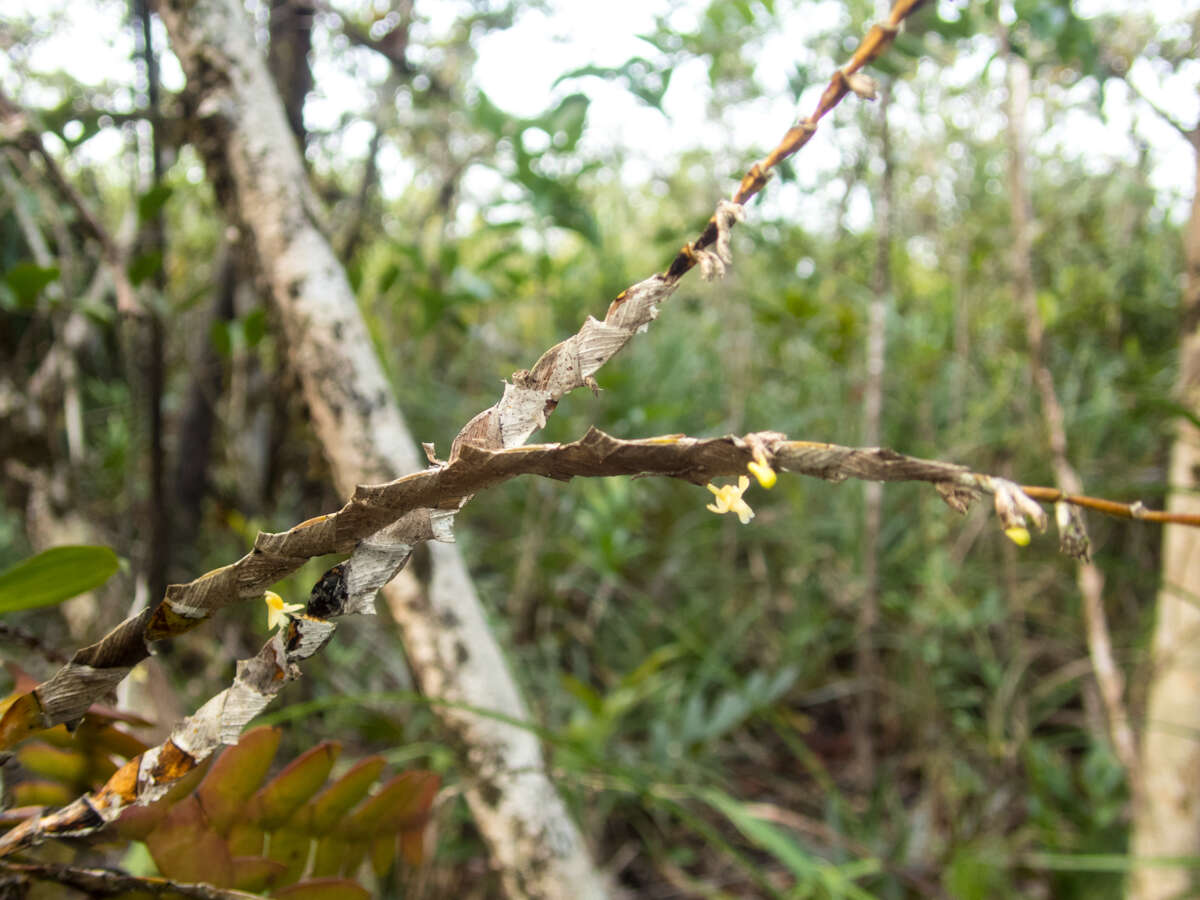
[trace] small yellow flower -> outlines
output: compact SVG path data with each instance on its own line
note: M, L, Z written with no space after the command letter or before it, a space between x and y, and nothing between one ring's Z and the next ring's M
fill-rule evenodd
M1031 541L1031 536L1029 531L1026 527L1020 526L1014 526L1005 529L1004 534L1018 546L1024 547L1029 545Z
M749 480L747 476L740 476L736 486L729 484L718 488L711 483L706 486L716 497L715 504L708 504L705 508L718 514L733 512L737 514L742 524L746 524L754 517L754 513L750 506L742 499L742 495L749 486Z
M268 608L268 630L274 630L287 624L287 615L304 609L304 604L285 604L281 596L270 590L264 592L264 600Z
M748 469L755 477L760 485L765 489L769 489L773 487L778 479L776 473L767 462L756 459L747 464Z

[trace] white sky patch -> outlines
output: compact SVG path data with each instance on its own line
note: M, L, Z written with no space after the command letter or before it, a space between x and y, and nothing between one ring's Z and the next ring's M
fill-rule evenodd
M553 84L561 74L584 65L618 66L635 54L653 58L658 52L636 36L654 29L656 15L666 15L672 27L691 28L704 8L704 0L612 0L602 8L572 0L551 0L546 11L526 10L511 29L487 34L479 43L473 79L503 110L519 116L535 115L566 94L581 90L592 100L581 151L599 156L620 147L628 163L621 174L626 183L645 181L670 163L679 149L701 145L740 156L772 146L792 122L808 112L824 84L815 84L805 92L798 107L791 102L788 78L813 35L835 26L845 13L838 2L813 2L787 18L756 52L756 76L769 95L732 108L725 121L713 121L708 110L710 95L704 63L698 59L683 63L674 71L662 114L637 100L620 84L593 77ZM20 101L46 106L62 100L60 89L49 84L58 70L90 86L113 85L113 111L128 111L136 105L132 34L126 3L113 0L4 0L4 17L45 22L56 15L54 33L24 56L0 56L0 86ZM1149 143L1155 160L1150 180L1177 218L1184 216L1192 190L1191 147L1142 104L1133 102L1124 84L1109 83L1104 123L1084 108L1070 109L1042 129L1030 127L1038 151L1080 157L1102 171L1113 160L1133 161L1137 151L1135 137ZM346 39L318 27L314 57L317 87L306 106L306 123L316 132L335 132L349 119L367 119L375 103L372 86L385 79L387 62L369 53L332 54ZM827 174L838 165L841 154L827 124L797 160L798 182L767 191L767 210L807 219L815 203L828 203ZM1130 76L1141 91L1186 124L1200 120L1200 62L1193 61L1172 74L1140 60ZM417 10L428 18L415 35L436 50L436 38L446 35L466 6L454 0L419 0ZM941 76L948 83L966 84L979 78L991 50L987 39L976 39ZM129 140L119 129L107 129L74 152L80 165L102 164L120 155ZM387 192L398 194L415 174L413 164L385 146L380 158ZM1147 4L1133 0L1078 0L1079 14L1146 14ZM373 129L355 125L336 144L336 153L347 160L361 158ZM1177 19L1194 9L1194 0L1156 0L1153 9L1160 20ZM182 88L184 77L172 55L162 56L163 86L172 91ZM870 222L869 198L852 196L849 221L856 228ZM915 114L898 101L893 108L902 128ZM1032 127L1046 107L1038 102L1031 111ZM987 76L995 82L1003 68L994 65ZM161 25L156 32L158 47L166 46Z

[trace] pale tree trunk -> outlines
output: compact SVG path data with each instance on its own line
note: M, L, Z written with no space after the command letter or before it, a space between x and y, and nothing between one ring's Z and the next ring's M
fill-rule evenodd
M175 52L185 69L198 123L195 142L206 159L220 199L252 238L260 267L283 321L288 350L339 492L348 498L357 483L381 481L423 466L378 362L346 276L321 228L317 207L279 99L239 0L165 0L159 5ZM509 895L524 897L601 898L606 889L565 806L547 777L538 739L531 731L439 703L433 706L459 750L468 802ZM452 547L434 546L434 575L426 593L406 571L383 591L402 628L409 661L424 692L440 700L487 709L509 719L526 720L527 714L460 556Z
M1012 221L1011 270L1018 305L1025 318L1031 368L1038 395L1057 487L1068 494L1083 494L1082 484L1069 460L1064 415L1046 359L1044 331L1037 303L1032 264L1032 203L1027 177L1025 122L1030 78L1027 63L1005 46L1008 81L1009 188ZM1082 602L1084 625L1094 675L1105 712L1108 736L1117 759L1122 763L1131 782L1137 778L1138 763L1137 747L1124 702L1124 679L1114 660L1103 603L1104 576L1097 567L1087 560L1085 551L1076 566L1076 582ZM1064 550L1068 550L1064 527Z
M1131 851L1135 858L1200 856L1200 531L1180 525L1166 525L1163 534L1163 567L1151 653L1151 676L1142 741L1142 758L1148 762L1135 785ZM1195 189L1185 240L1185 272L1178 400L1194 413L1200 413L1200 126L1183 132L1196 151ZM1168 510L1180 513L1200 514L1200 428L1180 415L1170 461ZM1161 900L1187 895L1194 889L1194 869L1170 866L1143 865L1133 869L1127 891L1131 900Z

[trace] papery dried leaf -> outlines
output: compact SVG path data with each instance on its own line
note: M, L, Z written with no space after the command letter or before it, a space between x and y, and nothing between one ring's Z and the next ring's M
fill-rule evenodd
M283 825L325 782L341 750L340 742L324 742L297 757L259 791L255 798L255 804L259 814L258 822L266 831L271 831Z
M249 798L261 785L275 755L282 735L282 729L264 726L246 731L235 746L226 748L214 762L207 776L197 790L197 795L212 827L219 834L227 834L231 825L244 809Z

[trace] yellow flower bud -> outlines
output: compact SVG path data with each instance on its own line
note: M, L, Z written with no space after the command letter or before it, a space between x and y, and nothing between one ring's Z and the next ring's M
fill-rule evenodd
M1031 541L1031 536L1029 530L1023 526L1014 526L1005 529L1004 534L1012 541L1019 546L1024 547L1029 545Z

